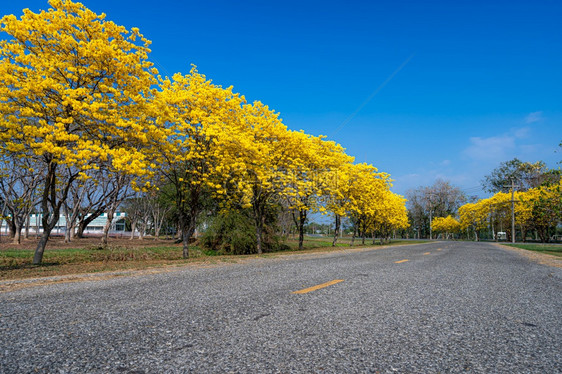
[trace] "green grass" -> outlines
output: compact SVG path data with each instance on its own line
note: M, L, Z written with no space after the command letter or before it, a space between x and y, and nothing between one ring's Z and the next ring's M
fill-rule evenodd
M175 246L159 246L157 247L129 248L113 247L109 247L105 249L93 248L48 249L44 252L43 261L44 264L54 265L77 264L103 262L137 261L172 260L177 260L182 259L182 248ZM32 250L21 250L9 249L0 251L0 270L6 270L30 266L34 253ZM200 255L201 251L198 247L190 247L193 252Z
M562 258L562 245L550 244L506 244L506 245L517 248L533 251L554 255Z

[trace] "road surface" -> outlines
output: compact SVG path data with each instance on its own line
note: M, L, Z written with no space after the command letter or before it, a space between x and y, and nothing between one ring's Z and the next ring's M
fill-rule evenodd
M240 263L205 267L189 266L173 272L35 287L0 294L0 373L9 373L304 373L562 373L562 269L536 264L514 252L487 243L437 242L424 244L380 249L254 259Z

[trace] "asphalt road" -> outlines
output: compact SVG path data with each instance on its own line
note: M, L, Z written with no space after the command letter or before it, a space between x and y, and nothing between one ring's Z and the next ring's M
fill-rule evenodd
M376 250L261 259L206 268L187 267L174 272L36 287L0 294L0 373L238 373L534 373L562 373L562 269L535 264L514 252L484 243L441 242ZM306 290L332 281L327 287Z

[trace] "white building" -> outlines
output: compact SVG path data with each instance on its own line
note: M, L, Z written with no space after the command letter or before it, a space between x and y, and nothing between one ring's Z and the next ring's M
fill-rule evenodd
M101 234L107 221L107 213L104 213L93 220L86 228L84 232L86 234L94 234L96 233ZM111 226L110 232L125 232L125 221L126 213L122 212L115 213ZM29 231L35 233L38 229L38 232L42 232L41 215L39 214L31 214L29 222ZM66 230L66 217L62 214L52 232L54 234L63 234ZM4 219L0 227L0 232L5 235L10 232L6 221Z

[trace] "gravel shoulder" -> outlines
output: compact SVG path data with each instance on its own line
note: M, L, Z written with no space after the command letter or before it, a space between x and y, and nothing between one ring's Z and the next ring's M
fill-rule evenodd
M493 243L497 246L503 249L511 251L516 253L529 259L534 262L544 265L554 267L562 268L562 258L557 256L552 255L518 248L502 245L503 244Z

